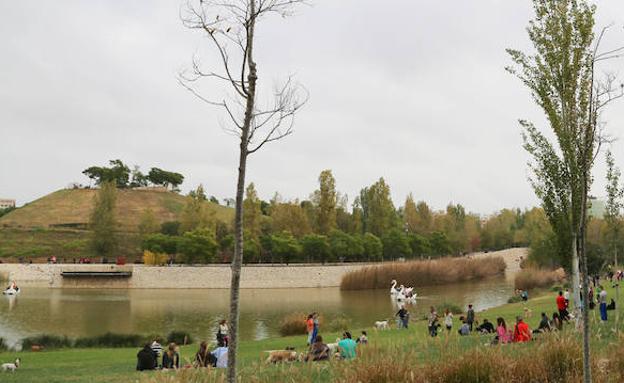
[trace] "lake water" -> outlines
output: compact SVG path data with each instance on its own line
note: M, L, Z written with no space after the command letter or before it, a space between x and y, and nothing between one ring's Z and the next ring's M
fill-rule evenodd
M172 330L186 330L197 338L213 340L218 320L227 315L229 304L229 292L225 290L125 290L59 289L31 288L25 287L18 297L0 297L0 334L10 344L15 344L19 339L36 334L45 333L75 337L100 335L107 332L151 334L165 334ZM359 331L360 326L371 326L375 321L392 317L398 308L389 294L389 290L341 291L337 288L304 289L262 289L241 291L241 338L250 340L278 336L279 323L284 316L293 312L319 312L329 321L338 316L345 316L351 319L354 331ZM413 319L424 315L430 306L446 301L464 306L471 302L477 311L504 304L513 293L513 286L509 279L502 277L478 282L461 283L442 286L423 287L416 289L419 299L409 307Z

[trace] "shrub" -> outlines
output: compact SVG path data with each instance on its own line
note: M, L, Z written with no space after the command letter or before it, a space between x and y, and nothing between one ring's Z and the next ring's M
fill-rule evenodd
M343 276L340 289L347 290L373 289L380 288L389 288L391 280L396 279L400 284L416 287L426 285L444 284L484 278L503 274L507 265L502 257L485 257L476 259L468 258L446 258L434 260L401 262L365 267L348 273Z
M148 250L144 250L143 255L143 263L146 265L153 265L155 266L162 265L166 264L169 258L167 254L161 253L155 253Z
M527 268L528 269L523 269L516 274L514 284L516 289L527 290L535 288L548 287L561 282L565 276L563 269L558 269L553 271L541 269Z
M193 343L193 339L189 333L184 331L171 331L167 336L167 343L175 343L178 345L184 345L191 344Z
M279 331L282 336L299 335L306 334L306 321L307 315L303 313L299 312L295 312L288 315L283 319L280 325Z
M438 315L443 315L443 314L447 308L452 314L461 314L463 313L463 309L458 305L454 303L450 302L443 302L437 306L437 309Z
M71 340L65 336L60 336L45 334L35 336L26 338L22 340L22 349L26 350L30 350L33 345L39 345L43 346L48 349L61 348L72 347L73 345Z
M121 334L107 333L100 336L80 338L74 342L74 347L84 348L105 347L111 348L132 347L138 347L146 342L146 338L140 335L132 334Z
M10 348L6 342L4 338L0 338L0 351L8 351Z
M204 228L200 228L184 233L178 245L178 250L182 255L185 263L209 263L213 260L217 250L217 244L211 231Z
M522 301L522 298L518 295L513 295L515 296L511 296L507 301L507 303L511 304L513 303L517 303Z

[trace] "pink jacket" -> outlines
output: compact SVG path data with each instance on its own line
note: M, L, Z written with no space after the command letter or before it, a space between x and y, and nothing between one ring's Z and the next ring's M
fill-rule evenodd
M497 329L497 333L499 341L499 343L509 343L511 339L510 340L510 335L508 331L502 326L498 326Z

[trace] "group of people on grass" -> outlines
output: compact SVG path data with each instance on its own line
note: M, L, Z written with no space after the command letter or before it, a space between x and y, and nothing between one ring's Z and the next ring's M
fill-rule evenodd
M163 349L160 338L155 338L151 343L147 343L137 354L137 365L136 369L140 371L146 370L165 369L163 370L180 368L180 361L179 346L172 342L168 346L166 350ZM202 341L193 361L192 367L205 367L226 368L228 360L229 329L226 320L221 320L219 324L216 336L217 346L210 352L208 342Z
M347 360L356 358L356 349L358 345L364 345L368 343L367 332L362 330L361 336L354 340L350 331L345 331L342 335L342 339L337 342L334 349L330 348L328 344L324 343L323 338L319 333L319 315L316 311L307 316L306 322L308 351L304 358L305 361L322 361L331 359L333 357Z

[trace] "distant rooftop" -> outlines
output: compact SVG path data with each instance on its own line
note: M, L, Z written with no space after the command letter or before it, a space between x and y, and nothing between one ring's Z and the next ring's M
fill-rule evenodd
M12 199L4 199L0 198L0 209L12 208L16 206L16 200Z

